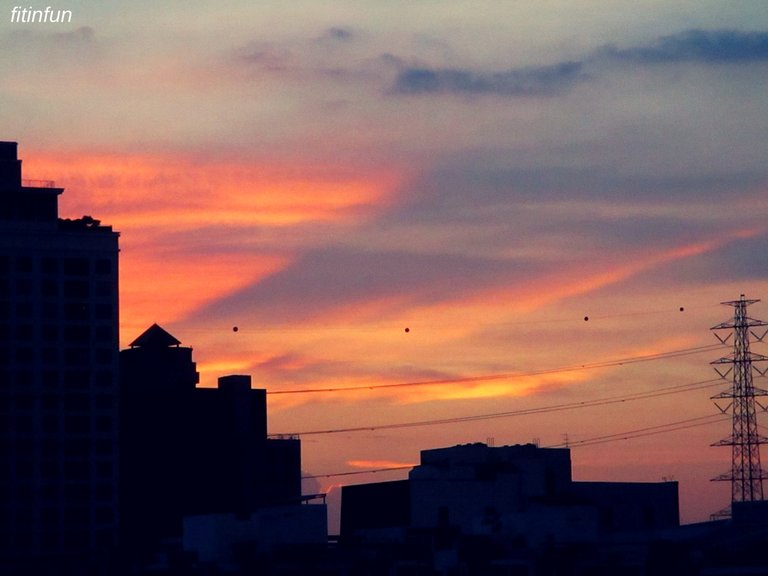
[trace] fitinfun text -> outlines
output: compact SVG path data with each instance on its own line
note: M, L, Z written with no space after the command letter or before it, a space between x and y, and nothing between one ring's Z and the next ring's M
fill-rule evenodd
M72 19L72 14L71 10L54 10L49 6L44 9L36 10L31 6L28 8L23 8L19 6L14 6L11 11L11 23L69 23Z

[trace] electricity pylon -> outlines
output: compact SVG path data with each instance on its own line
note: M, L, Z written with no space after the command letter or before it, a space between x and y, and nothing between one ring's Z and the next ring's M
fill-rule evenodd
M715 446L732 446L732 470L711 480L718 481L731 481L731 503L763 500L763 479L768 478L768 474L762 469L760 459L760 445L768 442L768 438L758 434L757 407L764 411L765 407L756 400L756 396L768 396L768 391L753 387L753 372L765 377L768 368L761 370L754 364L768 360L768 357L750 351L751 340L762 342L768 331L755 332L754 328L767 327L768 323L747 317L747 307L760 300L747 300L742 293L739 300L721 303L734 308L733 319L712 327L712 331L731 330L724 338L716 331L715 335L724 345L732 341L733 353L711 363L722 379L731 381L730 388L711 398L722 413L732 415L732 435L712 445Z

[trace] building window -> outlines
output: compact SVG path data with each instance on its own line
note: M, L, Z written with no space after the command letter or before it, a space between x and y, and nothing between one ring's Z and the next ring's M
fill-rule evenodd
M96 509L95 519L98 524L112 524L114 521L114 511L110 508L104 507L100 507Z
M32 348L18 348L16 351L16 361L21 364L29 364L33 363L34 359L34 352Z
M67 507L64 511L64 521L67 526L74 529L66 531L70 535L77 534L78 530L74 527L82 526L88 522L88 512L86 508L79 507ZM68 486L65 490L65 497L69 502L76 503L81 503L87 501L87 490L83 490L86 486Z
M109 480L112 478L114 471L113 463L109 461L98 461L96 464L96 473L99 478ZM104 501L108 501L112 499L113 495L112 485L108 483L101 483L96 486L96 493L97 499Z
M34 313L34 308L32 302L19 302L16 306L17 317L20 318L28 319L32 317Z
M59 292L59 283L54 280L48 279L44 279L41 284L41 293L43 297L48 298L53 298L58 296Z
M103 388L109 388L114 385L114 381L112 372L106 371L101 371L96 373L96 386Z
M103 433L110 434L113 430L113 419L110 417L100 416L96 418L95 425L97 433Z
M31 280L26 278L20 278L16 280L16 285L17 295L25 297L30 297L33 293L33 284Z
M438 519L437 517L438 526L445 527L449 525L450 517L449 508L445 506L440 506L438 509Z
M44 434L56 434L59 430L59 418L55 415L47 415L42 417L42 430Z
M55 501L59 499L59 481L54 483L49 483L43 484L41 491L42 496L43 500L50 502ZM57 468L55 476L58 477L59 473Z
M65 364L68 366L80 366L88 363L89 357L89 350L86 348L69 348L65 349L64 356Z
M46 401L49 405L51 404L58 405L58 401L55 396L53 396L49 393L59 388L59 374L58 370L45 370L43 373L41 382L45 393L42 398L44 409L46 406Z
M96 350L96 362L101 365L110 364L113 359L113 351L110 349L100 348Z
M65 428L68 433L79 434L87 434L90 430L90 424L89 419L85 416L68 416L65 420Z
M96 295L102 298L109 297L113 296L114 286L111 282L98 282L96 285Z
M63 397L63 406L65 413L76 412L84 412L88 410L90 405L89 396L81 393L82 394L69 394Z
M29 340L33 339L34 333L33 326L28 324L21 324L16 327L16 338L19 340Z
M89 261L85 258L66 258L63 262L63 270L66 275L75 276L87 276L89 273Z
M57 548L59 544L59 532L56 530L52 530L50 531L46 531L41 534L42 538L42 543L43 547L47 550L52 550ZM55 525L55 522L50 523Z
M90 475L89 464L87 461L72 461L70 462L65 462L64 472L68 481L83 482L88 480ZM74 501L88 501L88 485L82 484L72 484L65 487L65 493L66 497Z
M88 533L81 528L87 523L87 519L81 515L68 515L67 520L67 525L72 528L67 530L64 534L64 546L70 550L85 548L89 544Z
M100 303L102 304L97 304L96 309L96 319L102 320L109 319L112 315L112 308L111 304Z
M42 328L42 337L44 341L49 342L53 342L57 340L59 335L58 326L54 324L45 324Z
M58 274L58 261L54 258L46 257L41 260L41 269L43 273L48 274Z
M71 458L83 460L90 457L90 444L88 438L69 439L64 447L64 454L66 458ZM84 417L79 416L77 417L73 417L81 421L88 420Z
M20 273L33 273L33 261L31 257L18 257L16 261L16 271Z
M17 531L14 536L14 543L15 547L24 550L28 549L32 547L34 543L34 532L26 531Z
M103 439L97 439L94 443L94 449L97 454L101 457L110 456L114 453L115 447L111 440Z
M87 321L89 318L89 312L87 304L83 303L68 303L65 307L65 319L68 321Z
M112 273L112 262L107 259L100 259L95 262L95 272L100 275L107 275Z
M47 393L42 395L41 401L43 410L56 411L60 409L60 398L59 394ZM46 374L45 382L49 388L53 387L50 385L58 381L58 375L55 373L51 373L50 375Z
M96 542L97 546L104 548L111 547L114 543L114 534L109 530L102 530L97 530L96 537Z
M59 311L59 307L57 302L53 301L44 301L42 309L43 313L43 317L48 320L55 319L58 317Z
M109 342L112 338L112 327L108 325L100 325L95 328L95 339L99 342Z
M85 299L89 298L89 283L85 280L70 280L65 282L64 287L64 295L66 298Z
M58 348L43 348L42 352L43 362L44 363L49 365L58 363Z
M26 458L22 460L17 460L16 465L16 475L20 478L31 479L34 473L34 468L31 461ZM17 419L17 427L19 427L21 423L22 419ZM31 423L30 426L31 429Z
M65 326L64 337L65 341L69 343L78 344L87 343L90 339L90 326L86 324L80 324L78 325L69 325Z

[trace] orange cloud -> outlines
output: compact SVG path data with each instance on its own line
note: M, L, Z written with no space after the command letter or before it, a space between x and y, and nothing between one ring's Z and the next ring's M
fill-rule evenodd
M400 177L391 170L382 169L357 172L310 165L284 165L212 159L201 160L192 156L64 153L57 155L33 154L34 161L26 172L40 178L55 178L58 185L74 190L76 194L65 194L61 201L65 208L82 211L106 219L117 228L128 230L165 228L185 229L214 224L236 225L241 224L282 226L311 221L339 219L387 203Z
M280 255L259 250L243 250L237 240L253 236L251 228L293 227L319 222L344 222L389 204L399 178L395 171L346 169L300 164L272 164L239 159L199 158L192 155L171 155L62 152L58 154L25 152L25 178L54 178L57 185L67 189L61 199L61 217L93 216L121 233L121 311L123 332L129 339L153 322L164 323L175 321L191 311L277 271L291 260L289 251L280 247ZM205 246L215 234L216 225L239 237L235 240L219 240L219 245ZM215 231L203 237L198 234L203 228Z
M164 325L176 321L192 310L210 301L232 292L244 285L271 273L284 265L284 259L271 256L252 256L246 259L241 255L229 255L203 254L194 256L155 254L144 251L137 253L123 253L121 260L120 283L121 313L121 332L127 339L132 339L154 322Z
M558 301L589 293L626 280L632 277L669 263L711 252L733 241L756 236L765 231L756 229L736 230L719 237L668 249L654 254L627 254L619 265L607 264L599 264L591 267L582 263L578 266L549 276L543 276L534 283L523 287L516 286L514 290L493 288L486 291L481 291L467 298L463 304L481 309L485 308L506 310L507 315L511 312L519 313L532 312Z

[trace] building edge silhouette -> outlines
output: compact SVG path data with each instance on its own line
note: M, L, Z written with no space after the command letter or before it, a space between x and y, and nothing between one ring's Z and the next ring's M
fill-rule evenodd
M266 390L253 388L249 375L229 375L220 377L216 388L200 387L192 350L154 323L120 353L121 379L121 538L128 563L140 567L155 563L157 555L168 552L168 542L178 550L195 550L204 558L232 555L231 543L211 544L221 539L216 532L237 534L253 543L268 540L276 545L306 541L323 544L327 539L325 505L302 506L300 440L296 438L273 439L267 437ZM283 537L276 536L280 525Z
M23 181L22 162L17 156L17 142L0 143L0 396L0 439L2 458L0 477L0 558L5 574L24 573L46 574L87 573L107 561L105 554L117 544L119 516L117 487L119 476L118 449L118 233L88 215L74 220L59 218L58 199L64 190L50 181Z

